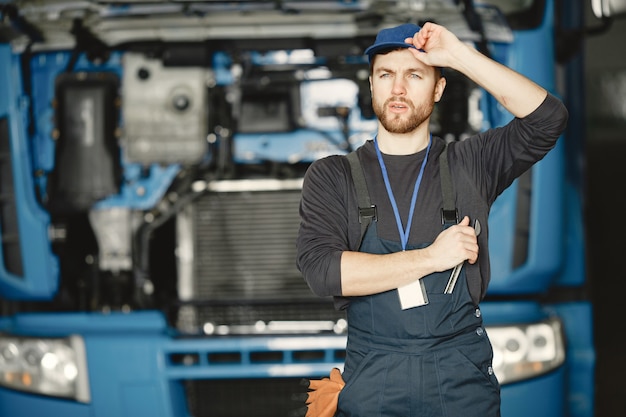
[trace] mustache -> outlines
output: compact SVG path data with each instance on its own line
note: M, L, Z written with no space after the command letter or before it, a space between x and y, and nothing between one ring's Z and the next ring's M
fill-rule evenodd
M387 107L391 102L401 103L405 104L412 109L414 108L412 101L404 97L391 97L385 101L385 107Z

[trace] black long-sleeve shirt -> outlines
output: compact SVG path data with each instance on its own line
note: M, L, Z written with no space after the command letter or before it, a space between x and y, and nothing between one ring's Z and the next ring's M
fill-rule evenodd
M492 203L513 181L546 155L555 146L567 123L568 113L561 101L549 94L544 101L534 112L523 118L515 118L503 127L490 129L459 142L449 144L448 157L456 195L456 204L460 218L466 215L473 221L478 218L483 227L478 240L480 250L478 263L467 266L468 284L473 299L476 304L484 297L490 278L490 269L488 247L488 216ZM348 301L342 298L340 265L342 252L358 250L361 230L358 215L358 204L349 164L345 156L335 155L315 161L309 168L305 177L300 208L301 223L297 243L297 265L313 292L321 296L335 296L338 309L346 306ZM419 191L409 238L409 245L432 243L442 230L441 217L442 197L439 164L439 156L446 144L442 139L434 137ZM368 141L356 151L363 166L372 204L377 207L377 227L379 238L396 241L400 240L391 203L385 188L373 141ZM424 150L412 155L383 155L402 221L406 225L413 188L422 162L426 154Z

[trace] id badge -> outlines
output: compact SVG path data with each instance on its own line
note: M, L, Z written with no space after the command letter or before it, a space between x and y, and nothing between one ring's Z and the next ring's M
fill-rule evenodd
M428 304L428 296L424 285L423 280L419 279L414 282L401 287L397 289L399 297L402 310L408 309L421 306Z

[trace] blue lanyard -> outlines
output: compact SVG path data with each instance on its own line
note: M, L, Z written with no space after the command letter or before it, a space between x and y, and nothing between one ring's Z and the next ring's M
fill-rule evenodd
M418 176L416 180L412 196L409 214L406 229L403 229L401 219L396 201L390 183L388 174L376 137L374 139L375 147L379 163L381 167L383 177L385 185L395 216L397 225L401 240L402 250L406 250L416 203L416 201L422 178L428 157L432 141L432 134L431 134L424 159L421 166Z

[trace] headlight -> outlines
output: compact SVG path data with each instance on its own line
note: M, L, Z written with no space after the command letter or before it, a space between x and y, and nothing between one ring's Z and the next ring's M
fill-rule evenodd
M500 383L504 384L535 377L548 372L561 366L565 359L565 351L564 340L561 322L556 319L551 319L543 322L525 325L487 327L487 332L493 347L494 354L493 359L493 365L494 371Z
M65 338L46 339L42 338L28 338L0 335L0 385L10 388L46 395L71 398L81 402L90 402L90 393L88 383L84 340L78 336L72 336Z

